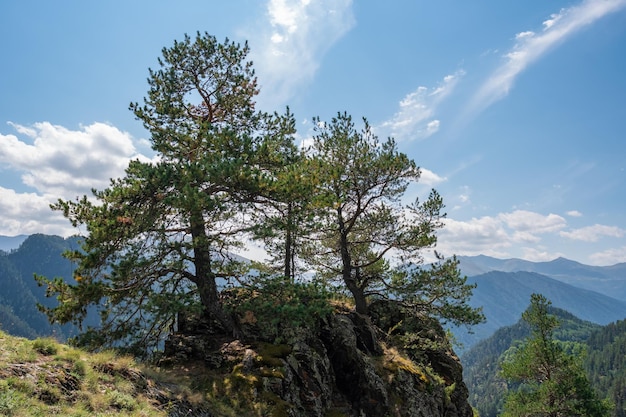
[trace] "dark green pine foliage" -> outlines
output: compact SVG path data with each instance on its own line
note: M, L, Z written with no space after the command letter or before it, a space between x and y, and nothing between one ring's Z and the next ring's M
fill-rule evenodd
M510 390L505 400L503 417L598 417L609 416L610 408L606 402L599 400L588 379L583 368L579 349L580 345L570 346L569 350L554 338L554 332L559 326L559 320L548 312L550 302L542 295L532 294L530 307L523 313L523 318L531 328L531 336L522 344L507 351L502 366L502 375L509 383Z
M401 201L408 186L419 180L420 172L415 163L398 150L394 140L379 141L366 121L363 129L358 131L348 114L340 114L327 124L317 119L312 148L301 150L294 145L295 125L293 114L266 114L255 110L254 99L258 92L252 64L247 60L248 46L227 41L220 43L205 33L163 49L158 70L150 70L148 94L143 104L132 103L130 108L149 132L156 155L155 161L131 161L123 178L113 180L106 190L93 190L93 197L56 202L53 206L85 234L80 247L65 254L76 266L72 279L38 277L49 296L56 296L59 304L41 306L53 323L82 323L91 308L99 309L102 325L86 329L75 341L89 347L124 346L138 354L155 347L172 328L179 312L202 314L216 330L238 333L241 318L253 322L268 318L266 329L273 334L284 333L285 321L308 327L314 319L328 313L329 292L346 290L354 300L357 313L368 314L368 304L377 298L394 299L412 316L436 316L460 325L481 322L482 312L467 305L472 288L460 274L455 258L424 266L423 251L434 249L445 216L442 198L434 189L426 199L406 206ZM248 273L251 265L236 261L232 253L248 239L260 239L272 258L270 266L255 265L258 271ZM304 267L319 270L322 281L305 282L298 279Z
M296 129L294 115L287 110L284 116L275 115L269 131L272 139L265 142L261 152L267 172L264 185L256 201L256 210L252 212L254 226L252 230L254 238L263 242L265 249L271 258L268 272L273 275L279 274L292 283L304 272L304 264L302 260L304 243L314 227L315 223L312 207L315 177L305 153L295 145Z
M94 191L95 200L85 197L77 201L59 201L53 208L61 211L75 226L85 226L87 234L81 249L67 254L77 265L75 286L61 279L44 280L50 295L57 295L59 306L45 309L53 322L81 322L89 305L100 306L103 326L86 331L77 342L94 347L123 343L142 351L158 344L160 336L169 331L180 311L197 311L226 331L234 331L233 319L225 313L219 294L218 280L223 279L225 284L243 275L239 264L232 259L230 250L241 245L241 233L248 229L246 212L251 208L265 181L264 152L259 152L273 136L264 133L272 118L255 110L254 98L258 91L253 69L247 58L248 46L227 41L220 43L212 36L198 33L195 39L188 37L163 50L158 70L150 70L148 95L143 104L131 103L130 108L151 134L152 147L157 153L156 162L132 161L121 179L112 180L109 188Z
M363 128L359 130L350 116L345 113L340 113L328 123L315 118L315 133L309 155L315 177L315 208L319 226L309 245L309 261L329 280L337 280L346 288L354 301L357 313L368 314L368 299L379 297L396 299L415 314L433 315L459 323L475 324L483 319L481 312L467 305L473 287L459 274L457 259L441 260L430 267L423 267L423 251L434 248L437 241L436 233L443 225L443 200L434 189L425 201L416 200L406 207L401 201L409 185L419 181L421 173L415 162L399 151L396 142L391 138L380 142L365 119Z

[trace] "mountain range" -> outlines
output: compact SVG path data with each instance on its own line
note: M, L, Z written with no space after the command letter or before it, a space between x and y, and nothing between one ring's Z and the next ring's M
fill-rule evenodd
M37 304L51 306L56 304L56 299L45 297L45 288L40 287L34 279L35 274L45 275L50 278L59 276L72 281L73 264L61 255L66 250L75 249L79 246L78 238L67 238L38 234L24 237L18 248L8 247L8 251L0 250L0 329L13 335L31 338L54 335L57 339L62 340L76 332L76 328L70 325L62 326L54 326L50 325L45 315L38 310ZM0 239L0 243L9 246L6 242L14 242L19 241L20 237L5 239ZM89 324L97 324L92 320Z
M468 282L476 284L470 303L473 307L482 307L487 321L469 330L462 328L452 328L453 333L460 344L459 352L470 348L479 341L490 336L499 328L517 323L522 312L528 307L531 293L539 293L551 300L554 306L568 311L581 319L602 325L626 318L626 263L607 267L590 266L562 258L549 262L531 262L518 259L499 259L480 255L472 257L458 256L462 273L468 277Z
M534 272L580 288L591 290L626 302L626 263L620 263L610 266L592 266L583 264L563 258L558 258L548 262L534 262L518 259L499 259L481 255L472 257L462 256L458 257L463 274L470 276L477 276L491 271L510 272Z
M469 277L468 282L477 284L469 304L475 307L482 307L487 322L473 327L471 334L464 328L452 328L453 333L460 344L459 352L470 348L479 341L488 337L501 327L514 324L528 305L531 293L541 293L553 302L554 306L568 311L584 320L599 324L605 324L626 318L626 263L607 267L588 266L562 258L549 262L531 262L518 259L498 259L485 256L464 257L459 256L461 271ZM44 335L52 330L45 318L36 308L36 303L50 305L57 301L45 297L44 289L37 286L33 278L34 272L49 277L59 276L72 280L72 265L61 255L65 250L78 247L77 238L67 238L38 234L34 236L0 237L0 260L0 328L12 333L11 328L18 329L17 335L29 337Z

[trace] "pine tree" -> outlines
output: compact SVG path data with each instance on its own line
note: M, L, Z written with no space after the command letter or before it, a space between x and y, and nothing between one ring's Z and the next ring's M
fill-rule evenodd
M219 293L218 281L242 276L230 252L242 243L241 234L248 229L246 212L251 209L266 183L269 141L273 139L271 117L254 110L254 97L258 92L252 64L247 60L248 46L227 41L220 43L212 36L198 33L194 40L187 35L183 41L163 49L158 70L150 70L148 95L142 104L132 103L130 108L151 134L152 147L157 153L157 162L131 161L123 178L112 180L109 187L100 191L94 190L94 198L60 201L52 207L62 212L76 226L87 227L81 249L67 254L77 264L75 285L59 279L39 279L61 301L57 307L45 309L53 322L81 322L90 304L101 310L102 327L85 332L81 342L93 346L111 345L120 341L141 349L158 343L159 336L168 331L181 311L194 311L205 316L225 331L234 331L233 319L225 313Z
M362 314L368 314L368 298L375 297L396 300L417 314L437 316L457 323L474 324L483 320L482 312L467 305L473 286L466 284L466 278L460 275L456 259L442 260L429 267L423 267L423 251L435 247L437 240L436 232L443 226L443 199L434 189L424 201L417 200L408 206L401 201L408 186L419 181L421 173L415 162L399 151L396 142L391 138L381 142L365 119L363 129L359 130L348 113L339 113L330 123L314 120L316 128L310 155L316 177L314 206L320 227L313 237L309 252L314 266L330 280L338 280L347 289L354 300L356 311Z
M582 366L581 356L566 351L561 343L554 339L553 334L560 324L555 316L549 314L548 309L551 303L542 295L532 294L530 307L523 313L523 318L531 327L532 335L520 346L506 352L502 368L502 374L507 380L512 391L506 396L503 417L604 417L609 415L610 408L605 401L600 401L591 386Z

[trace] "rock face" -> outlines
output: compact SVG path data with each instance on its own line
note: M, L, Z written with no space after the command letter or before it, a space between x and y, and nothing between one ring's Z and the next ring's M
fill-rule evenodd
M317 332L295 332L287 343L278 345L256 340L248 343L214 334L200 324L184 324L185 333L174 333L166 343L165 355L176 360L202 360L211 368L232 369L231 374L252 384L256 398L268 401L274 405L273 416L312 417L340 416L353 417L472 417L473 413L467 401L468 391L462 379L462 370L459 360L449 348L442 328L436 323L403 317L391 302L379 302L371 308L371 319L348 311L333 314L321 323ZM393 344L399 340L410 341L407 349L397 349ZM418 339L406 338L410 335L419 335Z

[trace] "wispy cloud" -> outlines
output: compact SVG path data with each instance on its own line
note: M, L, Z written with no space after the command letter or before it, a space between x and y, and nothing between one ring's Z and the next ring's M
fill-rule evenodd
M352 0L268 0L266 18L259 27L255 28L255 33L244 33L250 39L252 48L251 57L254 62L261 88L260 100L264 107L275 108L288 102L299 90L311 82L325 54L333 44L355 25L352 9Z
M543 27L539 32L529 31L520 32L515 37L515 45L504 55L505 61L491 75L479 89L468 107L468 112L475 114L485 109L508 94L516 79L526 68L539 59L556 46L564 42L581 29L594 23L603 17L626 7L626 0L585 0L577 6L564 9L550 16L550 18L543 22Z
M432 135L438 131L442 122L436 118L437 109L441 102L451 94L459 80L464 74L463 70L455 73L444 77L442 81L437 87L431 88L420 86L415 90L404 97L399 103L397 112L388 120L380 124L376 129L399 140L408 140L423 139Z
M602 237L611 237L620 238L626 235L626 230L620 228L615 226L610 226L598 224L593 225L569 231L561 231L560 235L569 239L590 242L596 242Z

